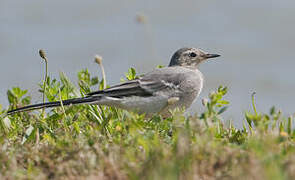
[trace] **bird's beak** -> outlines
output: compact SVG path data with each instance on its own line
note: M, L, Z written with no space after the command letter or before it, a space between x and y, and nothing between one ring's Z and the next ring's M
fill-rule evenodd
M203 57L207 59L211 58L215 58L221 56L218 54L204 54Z

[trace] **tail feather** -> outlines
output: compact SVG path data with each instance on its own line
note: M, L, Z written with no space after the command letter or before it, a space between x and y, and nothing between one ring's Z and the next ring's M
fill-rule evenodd
M65 100L60 101L50 102L35 104L19 108L8 111L7 114L10 115L19 112L29 111L38 109L47 108L58 107L62 105L66 106L74 104L81 104L88 103L92 103L100 98L101 97L95 96L89 96L87 97L77 98Z

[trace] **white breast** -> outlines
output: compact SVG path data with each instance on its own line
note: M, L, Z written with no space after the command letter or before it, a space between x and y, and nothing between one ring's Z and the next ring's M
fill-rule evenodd
M196 73L199 78L199 86L197 88L197 94L196 96L197 98L200 94L203 88L204 78L203 74L202 74L197 68Z

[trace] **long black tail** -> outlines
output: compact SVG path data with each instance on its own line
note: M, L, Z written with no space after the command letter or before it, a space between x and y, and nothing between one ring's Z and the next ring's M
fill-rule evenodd
M62 105L66 106L74 104L81 104L88 103L92 103L96 101L101 98L98 96L89 96L87 97L77 98L65 100L60 101L50 102L35 104L23 107L8 111L7 114L10 115L18 112L29 111L38 109L47 108L58 107Z

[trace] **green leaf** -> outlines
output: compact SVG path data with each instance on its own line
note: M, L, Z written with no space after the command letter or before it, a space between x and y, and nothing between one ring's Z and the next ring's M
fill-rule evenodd
M80 128L78 123L76 121L75 123L74 121L73 126L75 130L79 135L80 132Z
M222 108L218 111L217 115L218 113L218 115L221 114L226 111L228 107L227 106Z
M7 93L8 100L10 104L16 104L16 98L14 94L13 94L11 90L8 90Z
M291 135L292 127L292 117L288 117L287 131L289 135Z
M223 105L225 105L229 104L229 101L224 100L220 100L217 102Z
M91 81L90 86L94 86L98 84L99 82L99 80L97 76L92 78L91 77Z
M133 80L137 78L136 74L136 70L134 68L130 68L128 71L128 73L125 73L125 75L128 81L129 80Z
M101 90L105 89L104 88L104 81L103 79L100 81L99 88Z
M28 105L31 103L31 98L32 97L28 96L24 98L23 98L21 102L23 103L21 104Z
M20 103L22 98L28 91L29 90L22 90L18 87L13 87L12 89L7 91L8 100L11 105L15 105ZM30 100L30 97L26 97L23 101L22 103L25 104L29 104Z
M76 96L79 96L79 92L78 91L74 85L65 74L61 72L60 75L60 79L63 85L65 86L67 96L69 93L73 93L75 97Z
M157 65L156 68L160 68L159 69L164 67L166 66L161 65Z
M270 110L270 115L272 115L273 116L276 112L275 106L272 106Z
M83 81L89 85L90 85L90 75L88 71L88 69L84 69L78 72L78 79L79 81Z

